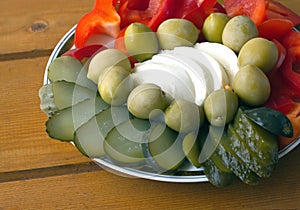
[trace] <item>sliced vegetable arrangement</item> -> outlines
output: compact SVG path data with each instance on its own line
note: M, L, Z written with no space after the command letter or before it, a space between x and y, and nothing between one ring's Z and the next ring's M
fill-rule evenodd
M196 169L202 169L208 180L214 185L219 187L228 186L237 178L246 184L255 185L262 179L270 177L278 162L278 152L300 136L300 33L294 29L294 25L300 24L300 16L274 0L224 0L224 5L214 0L96 0L95 7L78 22L74 37L74 46L55 59L49 66L47 75L49 83L40 88L41 109L50 117L46 123L46 131L51 138L74 143L81 153L92 158L100 158L117 165L159 174L175 175L188 165Z

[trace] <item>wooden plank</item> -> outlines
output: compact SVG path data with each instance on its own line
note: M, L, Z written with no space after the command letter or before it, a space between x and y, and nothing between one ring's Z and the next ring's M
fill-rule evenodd
M53 49L56 44L63 35L73 26L77 23L79 19L93 7L94 0L83 1L81 0L74 0L70 1L66 0L29 0L27 1L13 0L7 1L0 1L1 14L0 19L0 55L4 54L26 52Z
M208 183L198 183L188 184L168 183L139 179L121 177L103 170L95 172L79 173L20 181L0 183L1 192L0 201L0 209L105 209L195 209L298 209L300 204L300 182L299 184L300 176L298 172L300 169L300 162L299 158L300 152L299 148L285 158L281 160L278 168L271 178L265 180L258 186L248 186L237 181L232 186L225 188L217 188Z
M48 57L42 57L44 58L29 59L13 61L0 62L1 75L0 78L0 90L1 94L0 101L1 108L0 113L0 172L46 167L59 165L79 163L90 161L83 156L69 143L63 143L49 138L45 131L45 123L47 116L40 110L39 106L38 89L42 86L44 70Z

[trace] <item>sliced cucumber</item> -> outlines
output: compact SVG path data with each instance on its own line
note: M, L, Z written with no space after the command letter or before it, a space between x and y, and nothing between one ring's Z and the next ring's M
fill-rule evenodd
M201 167L201 164L199 159L201 152L203 146L208 134L208 126L205 124L201 129L200 128L196 137L196 134L192 132L186 135L183 140L182 144L182 148L185 155L187 159L191 164L197 168Z
M289 138L293 137L293 129L292 125L290 121L285 115L278 111L265 107L257 107L259 108L249 109L245 110L244 112L247 117L255 123L272 133L278 135L284 136Z
M81 86L89 88L95 90L97 90L97 85L87 78L87 71L83 66L81 62L74 58L70 56L62 56L53 60L51 64L49 65L48 74L48 79L52 82L64 80L66 81L75 83Z
M148 134L150 130L151 125L149 121L136 118L125 121L118 125L111 130L107 135L104 142L104 148L105 152L111 159L114 163L121 165L137 165L140 163L145 161L144 149L144 145L148 140Z
M259 176L263 178L269 177L276 166L272 163L270 164L262 159L258 158L258 156L249 149L249 148L236 132L235 128L231 125L229 125L228 132L229 139L230 143L232 149L235 153L244 163L244 164L257 174Z
M148 146L150 154L155 162L162 170L162 172L170 171L178 169L181 166L185 159L185 155L182 149L182 143L183 137L176 132L171 129L164 124L158 122L151 131L149 138Z
M46 130L48 134L51 138L57 139L63 141L72 141L74 134L75 130L85 123L94 116L105 109L106 109L110 106L107 104L97 95L95 98L85 100L73 106L56 112L47 120L46 125Z
M188 160L191 164L197 168L200 168L201 166L200 161L199 163L199 158L201 150L198 140L197 135L193 132L191 132L184 137L182 144L182 148L185 155Z
M79 151L83 154L91 158L97 158L101 157L105 155L103 144L105 138L109 131L119 124L124 122L130 118L129 112L125 106L121 106L119 107L111 107L101 112L92 118L86 123L79 127L76 131L74 137L74 142Z
M61 110L74 105L86 99L95 97L97 93L97 91L92 90L85 87L80 86L74 83L65 81L56 81L54 82L43 86L39 89L40 105L41 110L50 115L59 110Z
M278 163L278 143L277 136L258 125L247 118L242 109L239 109L236 115L233 126L234 126L236 132L245 143L252 152L257 155L258 158L264 161L270 165Z
M234 179L234 174L229 170L222 171L215 163L210 157L209 159L205 161L202 165L203 165L204 172L208 179L210 183L211 183L215 186L220 187L230 186Z
M243 182L250 185L256 185L258 184L260 180L259 176L250 169L244 163L235 153L232 149L230 145L230 143L228 137L224 134L217 148L218 155L220 155L221 156L223 161L230 170Z

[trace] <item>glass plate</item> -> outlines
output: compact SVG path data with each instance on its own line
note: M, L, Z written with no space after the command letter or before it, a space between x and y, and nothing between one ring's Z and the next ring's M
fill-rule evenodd
M105 158L93 158L92 160L106 170L119 175L128 177L141 178L159 181L168 182L186 183L203 182L207 182L208 180L204 173L202 168L196 168L187 163L183 165L180 169L176 170L175 174L158 174L154 172L151 172L151 168L145 167L139 169L135 169L127 167L121 167L114 164L109 160ZM66 33L58 43L54 49L50 57L46 66L44 77L44 85L49 83L47 76L47 71L50 64L54 59L58 57L66 51L72 46L76 25L75 25ZM297 146L300 142L300 136L297 139L279 151L279 158L281 158L287 154Z

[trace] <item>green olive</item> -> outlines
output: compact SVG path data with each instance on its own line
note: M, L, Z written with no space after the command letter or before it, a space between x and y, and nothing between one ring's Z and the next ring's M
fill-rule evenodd
M212 126L225 126L225 124L230 122L233 119L238 107L238 98L236 94L233 91L225 89L218 89L220 90L213 91L206 99L204 103L204 111L208 120Z
M204 115L203 108L198 106L195 104L191 102L184 100L180 99L176 99L171 102L171 103L167 108L165 111L165 121L168 126L174 130L178 132L182 132L186 133L192 131L197 131L204 121Z
M126 102L128 96L130 92L133 88L133 82L130 76L130 71L121 66L111 66L113 67L109 67L103 71L103 75L100 74L101 82L99 82L98 86L98 90L100 95L105 102L110 104L113 105L120 105Z
M227 14L221 13L211 13L204 21L202 30L204 37L207 41L213 42L222 43L222 36L223 30L226 24L230 19L230 18Z
M199 35L200 31L192 22L184 19L174 18L166 20L160 24L157 30L157 34L160 46L163 49L171 50L172 49L179 46L191 46L196 43L197 40Z
M126 49L131 56L132 56L139 61L143 61L148 59L158 52L158 48L159 48L156 34L147 26L141 23L132 23L126 28L124 36L124 41Z
M154 84L150 83L147 83L139 85L132 90L128 98L127 103L128 109L130 113L139 118L144 119L149 119L150 116L149 116L152 111L157 109L160 110L164 111L164 110L168 105L169 100L168 99L165 93L162 91L160 87Z
M253 65L246 65L239 70L235 76L233 81L233 85L234 91L245 104L252 106L259 106L266 102L269 97L271 89L269 80L263 71L257 67Z
M228 21L224 28L222 35L222 43L236 52L238 53L243 45L249 40L258 36L258 30L254 22L247 16L240 15L232 18Z
M264 38L257 37L259 38L254 38L245 43L243 47L241 49L238 56L238 64L241 68L242 67L249 64L254 65L258 67L266 73L270 71L275 65L277 61L278 57L278 51L275 43Z
M91 60L89 64L87 76L87 78L91 80L95 83L98 84L99 75L100 75L102 71L107 68L116 65L124 67L126 69L131 69L131 64L126 54L119 50L110 48L101 51L94 56Z

